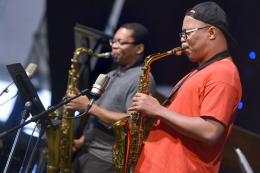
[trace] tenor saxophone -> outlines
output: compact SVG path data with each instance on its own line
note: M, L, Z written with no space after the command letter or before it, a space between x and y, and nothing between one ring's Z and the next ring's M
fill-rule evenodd
M73 117L75 111L69 110L63 107L61 111L55 112L49 115L54 125L48 127L46 131L47 137L47 173L72 173L72 145L74 137L73 135L74 131L73 132L74 121L69 117ZM92 56L98 58L106 58L110 57L110 52L104 53L94 53L91 49L83 48L77 48L74 52L73 58L71 60L72 64L71 64L68 76L68 83L67 87L66 94L77 94L79 82L79 73L78 75L80 65L79 61L80 55L85 55ZM61 124L57 124L54 122L59 122L60 120Z
M133 112L129 118L124 118L117 121L113 123L112 128L114 132L116 140L115 144L113 146L113 162L116 169L116 173L130 173L134 172L141 150L146 139L153 124L153 120L152 119L142 115L140 112ZM182 54L183 50L180 46L171 50L161 53L153 54L146 57L144 61L144 65L142 68L142 72L139 78L138 89L137 91L141 93L149 94L150 85L150 70L151 64L155 61L167 56L174 55L178 56Z

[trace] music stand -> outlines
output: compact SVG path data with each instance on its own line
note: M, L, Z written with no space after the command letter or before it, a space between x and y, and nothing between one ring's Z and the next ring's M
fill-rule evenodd
M107 34L102 31L83 25L77 23L74 27L74 40L75 48L83 47L91 49L95 52L97 53L102 52L106 52L111 51L111 48L109 42L112 38L113 37ZM112 65L112 59L104 59L90 58L89 56L85 56L83 55L80 59L81 66L79 72L80 79L79 80L79 89L88 88L90 88L95 80L99 74L103 73L103 74L108 72Z
M109 41L111 38L112 40L112 36L108 35L103 32L96 29L79 24L76 24L74 28L74 34L75 44L75 48L82 47L90 48L95 50L96 47L101 44L103 46L106 48L110 48Z
M30 112L32 116L35 115L39 114L41 112L45 111L45 109L36 91L24 69L20 63L16 63L14 64L10 64L6 66L12 78L18 89L18 96L19 94L22 99L22 103L23 102L25 106L29 101L31 104L30 109L28 113ZM40 121L41 123L41 129L38 137L33 149L29 160L27 166L27 170L30 169L31 163L33 159L36 149L38 146L40 140L46 128L46 127L50 122L50 121L47 117L46 121L43 117ZM7 172L12 156L13 153L12 153L15 149L16 143L18 140L21 129L19 129L17 133L16 138L14 143L5 168L5 172ZM25 119L20 122L23 123L27 117L24 117Z
M43 111L45 111L45 109L38 95L36 90L32 84L30 79L26 73L24 69L20 63L16 63L14 64L10 64L6 66L14 82L18 89L18 93L21 97L24 104L28 101L29 101L32 103L32 107L31 112L32 116L37 114Z

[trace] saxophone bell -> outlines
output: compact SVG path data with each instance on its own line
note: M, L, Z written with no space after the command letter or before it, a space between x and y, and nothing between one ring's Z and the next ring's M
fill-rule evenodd
M125 173L134 172L136 166L143 146L154 123L154 119L151 119L146 116L142 115L137 110L136 112L132 112L130 118L124 118L113 123L112 128L115 135L116 141L113 147L113 162L116 169L116 173ZM168 56L174 55L178 56L182 54L186 48L178 47L165 52L156 53L148 56L144 59L144 65L142 68L142 72L139 78L138 88L138 92L142 93L149 94L150 80L150 76L151 64L155 61Z
M61 110L49 115L52 120L57 120L55 119L61 120L61 124L48 126L46 133L47 137L47 168L47 173L72 173L72 149L74 137L74 123L73 119L75 111L70 110L64 107ZM81 66L80 59L81 55L92 57L101 58L107 58L111 56L110 52L101 53L97 53L92 50L88 48L82 48L80 47L75 50L73 54L73 58L71 60L71 64L70 69L68 75L68 84L67 88L66 93L77 94L79 85L79 71ZM92 87L95 88L91 90L92 94L98 94L99 90L103 88L98 86L105 86L105 82L103 76L101 81L99 78L99 84ZM87 119L82 119L83 125L85 125Z

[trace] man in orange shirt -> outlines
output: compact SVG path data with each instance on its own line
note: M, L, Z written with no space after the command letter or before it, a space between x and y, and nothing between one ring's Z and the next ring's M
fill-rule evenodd
M235 64L233 62L228 50L229 41L231 37L228 30L228 24L225 13L221 7L214 2L205 2L196 5L191 9L186 12L183 22L182 31L180 34L181 46L185 48L185 53L191 61L198 64L197 68L182 79L174 88L166 106L160 105L158 101L151 96L140 93L137 93L133 99L132 105L128 111L139 111L146 115L157 118L157 120L147 139L137 165L135 173L218 173L221 161L223 148L232 127L238 105L242 96L242 89L239 74Z

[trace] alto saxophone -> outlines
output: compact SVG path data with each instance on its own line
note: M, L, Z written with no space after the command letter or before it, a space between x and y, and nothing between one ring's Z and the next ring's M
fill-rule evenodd
M54 112L49 115L52 122L56 122L61 121L61 124L52 125L48 127L46 131L47 137L47 146L48 144L47 151L47 173L72 173L72 154L73 132L74 134L73 127L73 119L69 118L74 116L75 111L69 110L63 107L61 111ZM71 60L72 64L71 64L68 76L68 82L66 94L72 94L76 95L78 90L79 78L79 73L78 75L80 64L79 59L82 54L99 58L106 58L110 57L111 53L107 52L108 53L94 53L91 49L83 48L77 48L74 52L73 58Z
M124 118L117 121L111 125L115 135L116 141L113 147L113 162L116 169L116 173L130 173L134 172L143 144L146 139L153 124L153 120L152 119L142 115L138 112L133 112L129 118ZM178 56L182 54L183 50L180 46L171 50L161 53L153 54L146 57L144 61L144 65L142 68L142 72L139 78L138 92L148 94L150 93L149 89L150 79L150 67L153 62L167 56L174 55Z

